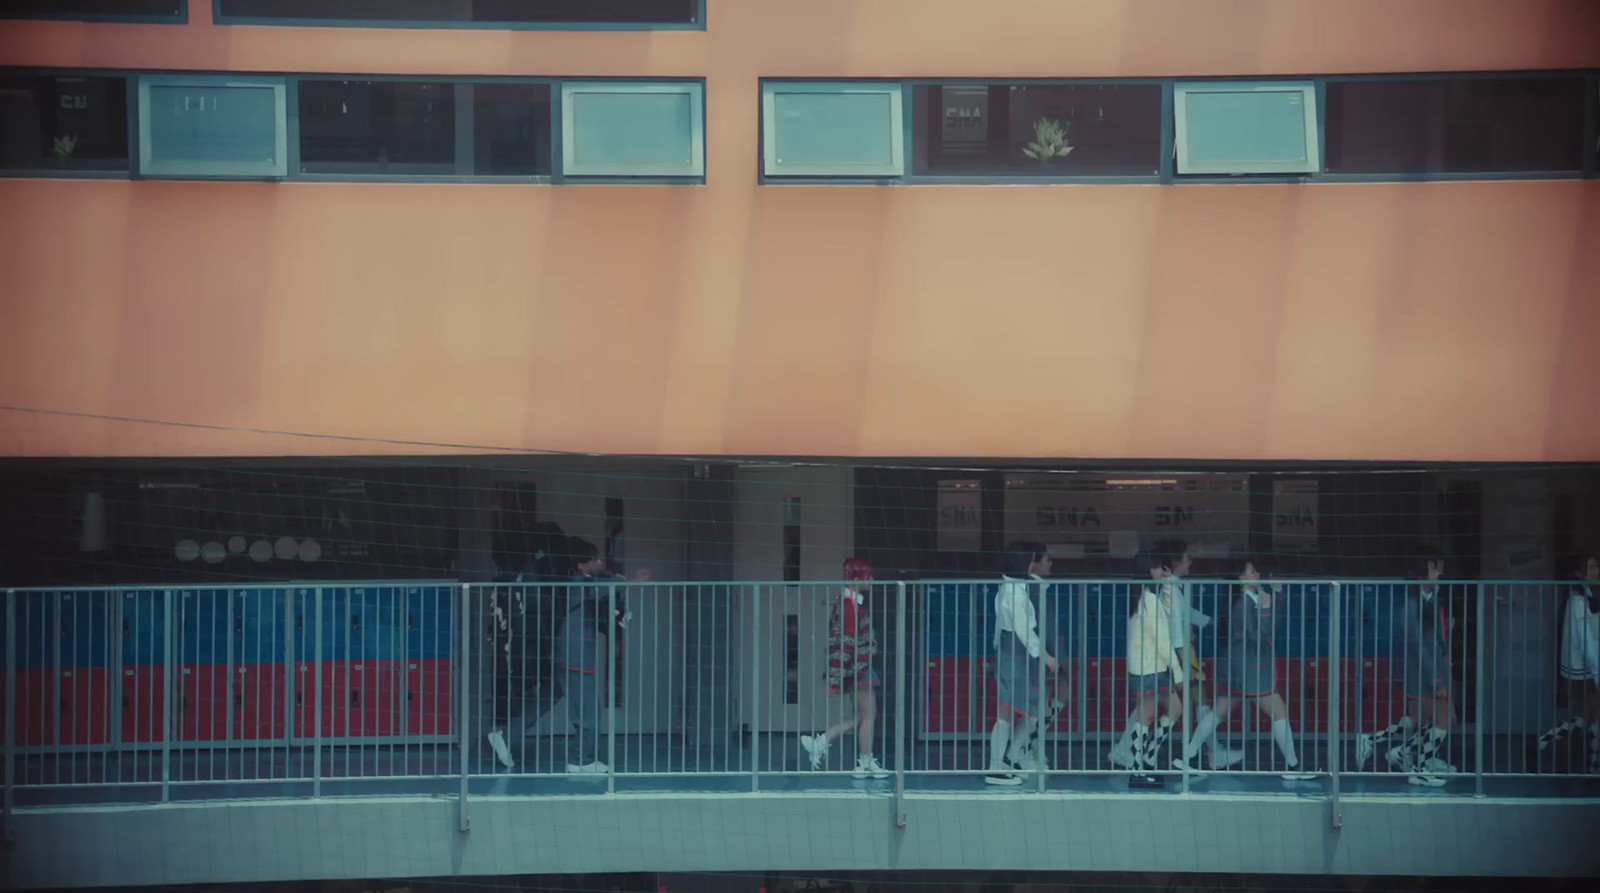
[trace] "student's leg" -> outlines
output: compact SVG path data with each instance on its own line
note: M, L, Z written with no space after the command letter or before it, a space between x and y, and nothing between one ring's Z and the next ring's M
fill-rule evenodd
M1184 759L1191 759L1195 758L1205 744L1213 741L1217 729L1227 721L1229 715L1234 705L1227 694L1219 694L1210 707L1202 707L1197 713L1196 726L1184 749Z
M869 686L858 688L856 695L856 713L855 722L857 733L858 754L862 756L872 755L875 724L876 700L875 689Z
M590 769L600 765L599 740L600 711L602 691L597 674L568 671L566 683L569 715L577 729L575 739L568 756L569 770L574 766Z
M1256 707L1271 720L1271 733L1274 741L1285 760L1285 764L1290 770L1299 767L1299 760L1294 739L1293 729L1288 719L1286 705L1280 693L1275 692L1253 699Z
M1153 767L1151 743L1153 729L1159 710L1158 693L1140 694L1131 719L1128 736L1131 750L1129 765L1137 771L1145 771Z
M525 693L518 703L514 704L506 726L503 739L516 763L528 762L533 758L525 752L527 739L532 736L541 720L565 694L564 678L568 672L551 668L533 691Z

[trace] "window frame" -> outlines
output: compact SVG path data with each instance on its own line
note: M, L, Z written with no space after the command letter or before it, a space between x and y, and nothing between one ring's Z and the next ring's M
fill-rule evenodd
M907 98L911 88L909 80L838 79L760 79L759 181L763 183L816 183L820 182L865 183L904 182L908 177L908 151L911 122L906 112ZM829 165L793 165L806 170L780 170L776 157L777 151L775 97L786 88L811 88L811 92L854 93L875 93L889 96L893 119L891 130L891 153L894 159L889 167L873 171L848 172Z
M220 26L253 26L411 29L444 30L545 31L706 31L707 0L697 0L696 23L607 22L466 22L455 20L403 19L386 20L286 17L236 16L223 14L222 0L211 0L213 23Z
M381 75L358 73L316 73L287 75L290 87L289 108L291 138L289 179L308 182L372 182L526 184L547 184L560 182L560 79L544 77ZM404 83L445 83L453 86L514 84L546 86L550 93L550 140L551 172L543 174L483 174L458 172L464 156L470 156L475 152L476 134L470 126L463 129L458 92L457 113L457 173L391 172L360 172L302 171L299 104L300 84L307 82L358 81Z
M3 5L0 5L0 20L29 21L99 22L108 23L155 24L183 25L189 23L189 12L190 0L178 0L180 10L172 15L129 13L124 14L114 13L90 14L75 15L63 13L55 14L28 14L5 11Z
M137 74L136 139L137 158L130 165L136 179L282 180L288 178L291 167L290 146L294 144L290 137L291 123L287 108L292 78L283 75L187 74L142 73ZM277 161L270 166L261 165L251 168L229 162L206 162L196 169L191 165L180 166L152 160L153 146L148 117L150 90L152 86L231 87L270 87L273 92L276 129L274 149Z
M563 182L636 182L697 183L704 182L706 171L705 110L705 82L699 79L620 79L574 78L561 80L554 102L556 123L553 171ZM691 161L688 170L676 169L669 165L661 165L652 170L642 167L632 172L609 171L602 168L585 168L584 163L576 159L575 129L572 125L573 95L582 93L623 92L617 89L600 91L599 87L626 88L626 92L646 94L684 94L690 98L691 130Z
M908 166L901 181L915 185L1010 184L1105 184L1145 184L1171 181L1172 153L1166 150L1172 144L1171 79L1157 78L1057 78L953 77L949 78L918 78L905 80L907 102L912 103L911 111L905 114L906 141ZM1104 174L1076 173L1025 176L991 171L968 174L936 173L916 173L914 163L917 120L914 94L915 88L947 86L1028 86L1032 87L1151 86L1161 90L1158 125L1159 169L1149 174L1121 173Z
M1171 88L1173 95L1173 132L1172 149L1175 177L1204 176L1246 177L1259 176L1284 176L1307 177L1322 173L1323 162L1322 144L1323 124L1319 79L1277 79L1267 80L1251 78L1230 80L1174 80ZM1259 93L1300 91L1302 98L1302 125L1307 147L1307 160L1302 164L1239 161L1200 163L1190 162L1187 138L1188 114L1184 100L1190 93Z
M138 99L137 82L143 72L110 69L16 67L3 67L3 72L18 76L96 78L121 78L124 83L127 139L127 166L119 169L59 168L28 167L0 168L0 179L109 179L124 180L136 178L137 156Z

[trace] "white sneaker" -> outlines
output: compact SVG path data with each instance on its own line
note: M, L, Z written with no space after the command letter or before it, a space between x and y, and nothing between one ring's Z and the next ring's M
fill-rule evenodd
M1108 760L1111 764L1124 767L1131 768L1133 764L1133 757L1131 748L1125 748L1115 744L1111 749L1108 755Z
M507 769L513 768L515 763L503 731L496 729L488 734L487 739L490 746L499 762Z
M868 777L879 779L889 778L889 774L874 756L870 755L859 755L853 775L855 779L864 779Z
M1000 786L1017 786L1022 784L1022 779L1019 775L1008 773L991 773L985 776L985 781L987 784Z
M569 774L584 775L604 775L609 772L609 768L605 763L598 761L585 764L566 764L566 772Z
M1413 785L1429 787L1441 787L1445 785L1445 780L1436 776L1428 775L1413 774L1408 777L1408 782Z
M1456 774L1458 771L1456 766L1436 757L1430 757L1424 764L1423 768L1427 773L1441 775Z
M829 750L829 743L824 735L802 735L799 739L799 745L808 758L811 770L818 770L822 768Z
M1050 771L1050 766L1048 758L1045 754L1043 746L1037 746L1030 749L1028 753L1028 761L1026 765L1030 770L1040 772L1046 772Z
M1193 767L1190 766L1187 759L1183 757L1179 757L1173 759L1171 764L1173 768L1181 771L1187 770L1191 778L1204 778L1206 774Z
M1219 770L1227 769L1242 762L1246 755L1244 750L1236 748L1219 748L1212 749L1210 763L1212 769Z
M1287 770L1280 775L1285 781L1308 781L1316 779L1316 774L1311 772L1303 771L1297 763L1296 765L1287 767Z
M1370 733L1362 733L1357 736L1356 747L1356 770L1360 772L1371 759L1375 750L1374 736Z

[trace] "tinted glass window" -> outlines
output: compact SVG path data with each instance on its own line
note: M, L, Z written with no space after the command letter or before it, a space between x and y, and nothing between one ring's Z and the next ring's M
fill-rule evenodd
M1326 88L1326 170L1332 173L1442 173L1576 171L1583 165L1584 80L1575 78L1468 78L1444 80L1330 82Z
M311 173L456 174L456 102L454 85L440 82L302 81L299 85L301 171Z
M33 170L126 170L128 166L128 127L127 86L124 78L94 77L0 76L0 168Z
M937 175L1067 176L1076 175L1154 175L1159 173L1161 153L1161 87L1157 85L1051 85L955 84L915 87L913 161L915 173Z
M348 20L404 23L451 22L518 25L523 24L698 24L699 0L221 0L221 12L224 17Z
M551 95L549 86L541 84L480 84L472 84L474 147L474 173L478 175L549 175L551 171Z
M184 11L183 0L4 0L0 5L0 17L80 18L151 17L181 17Z

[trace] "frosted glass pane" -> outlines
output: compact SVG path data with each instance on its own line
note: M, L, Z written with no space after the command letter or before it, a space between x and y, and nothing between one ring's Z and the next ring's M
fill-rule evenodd
M627 93L598 93L582 92L571 95L570 121L573 128L574 161L585 168L672 165L688 168L694 165L692 96L681 92Z
M890 94L878 92L834 93L797 93L774 94L776 161L781 165L862 165L885 166L895 164L893 130L897 125L893 113L893 101Z
M1187 125L1186 143L1189 163L1197 165L1220 163L1283 163L1308 161L1308 151L1304 93L1298 89L1281 91L1193 92L1185 94Z
M149 108L146 117L152 156L160 162L201 162L276 163L277 128L275 92L270 86L204 86L152 85L149 90Z

